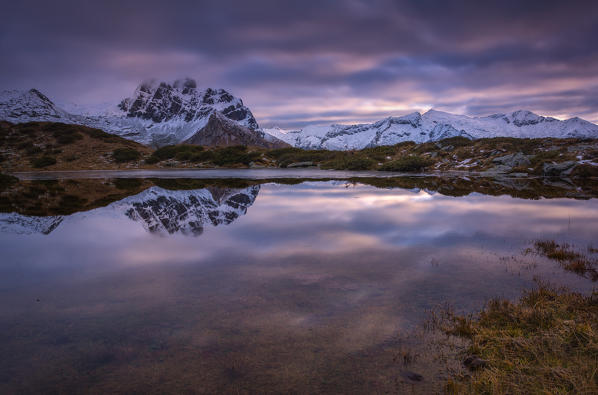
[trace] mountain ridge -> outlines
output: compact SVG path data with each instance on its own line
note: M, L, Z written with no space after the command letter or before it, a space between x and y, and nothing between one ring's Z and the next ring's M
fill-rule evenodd
M15 123L34 121L49 121L76 124L97 128L146 145L156 147L180 143L201 132L213 114L219 114L249 131L253 136L252 141L255 146L269 147L277 141L268 135L266 139L251 111L243 103L241 99L235 97L224 89L211 89L199 90L195 81L189 78L175 81L171 84L154 80L142 82L131 96L122 100L110 110L95 114L73 114L59 107L46 96L37 90L21 91L14 90L0 92L0 119ZM280 141L279 146L287 145Z
M136 89L131 96L123 99L110 110L98 113L76 114L70 113L58 106L38 90L0 92L0 119L12 122L49 121L83 125L99 129L153 147L182 143L213 145L243 144L266 148L283 147L287 145L305 149L352 150L378 146L392 145L407 141L420 143L454 137L465 137L471 139L499 137L534 138L548 137L561 138L598 138L598 125L576 117L565 120L542 116L526 110L472 117L445 112L432 109L424 113L414 112L401 116L390 116L372 123L349 125L309 126L299 130L285 130L277 128L262 129L244 102L223 89L198 89L196 81L189 78L175 80L172 84L156 80L143 81Z
M264 129L264 131L298 148L313 149L348 150L395 144L406 141L420 143L458 136L471 139L501 137L534 138L548 137L563 138L575 137L580 138L590 137L594 138L598 137L598 125L577 117L561 121L555 118L541 116L526 110L519 110L506 114L499 113L480 117L453 114L432 109L423 114L415 112L399 117L390 117L368 124L345 125L335 124L328 126L309 126L303 129L286 131L279 128Z

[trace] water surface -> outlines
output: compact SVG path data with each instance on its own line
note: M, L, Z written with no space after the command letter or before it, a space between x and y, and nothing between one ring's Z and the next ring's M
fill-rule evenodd
M98 179L24 183L3 207L12 207L0 216L0 246L3 258L0 267L0 322L1 328L0 392L165 392L366 392L427 391L446 377L429 367L435 360L423 352L410 367L398 360L430 311L448 303L461 312L476 312L492 297L516 298L539 278L589 293L594 283L562 270L552 262L521 253L536 239L552 239L584 248L596 242L598 231L598 200L566 198L567 193L544 189L531 199L511 197L526 190L498 184L514 193L490 192L488 184L453 180L431 190L430 181L408 188L384 188L348 181L297 181L291 185L268 182L247 183L129 180ZM422 383L410 382L404 375L405 368L425 375ZM398 185L412 185L404 179Z

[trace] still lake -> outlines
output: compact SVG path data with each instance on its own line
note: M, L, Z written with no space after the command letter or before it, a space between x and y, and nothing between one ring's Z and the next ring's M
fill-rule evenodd
M0 328L0 393L175 392L179 393L314 392L364 393L430 390L447 378L440 352L416 335L433 310L450 306L458 312L475 313L492 297L515 299L539 279L589 293L597 283L562 270L557 264L524 251L536 240L567 242L581 249L596 245L598 232L598 201L589 191L580 196L570 195L581 188L554 183L459 180L398 180L394 183L353 180L292 181L112 179L98 177L93 179L63 179L56 181L23 181L4 194L3 212L0 216ZM404 369L424 375L423 382L409 382ZM409 367L397 358L407 352L414 357Z

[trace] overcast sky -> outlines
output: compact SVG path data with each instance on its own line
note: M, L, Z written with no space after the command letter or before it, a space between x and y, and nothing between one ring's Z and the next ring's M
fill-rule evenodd
M3 3L0 27L0 89L39 89L57 102L78 102L86 105L119 101L130 94L143 79L155 78L170 81L182 77L194 77L200 87L224 88L243 99L263 126L295 127L311 123L349 123L371 121L391 115L434 109L477 116L523 108L561 118L576 116L598 122L598 1L434 1L430 0L396 1L385 0L317 1L250 0L228 1L124 1L34 1L22 0Z

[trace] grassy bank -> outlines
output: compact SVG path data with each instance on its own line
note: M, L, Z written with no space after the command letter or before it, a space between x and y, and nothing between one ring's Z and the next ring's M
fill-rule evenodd
M499 299L491 300L477 316L458 316L449 312L436 322L442 331L448 334L468 339L471 343L464 357L464 364L469 367L471 374L453 378L446 385L445 392L453 394L471 393L494 394L559 394L563 393L586 394L598 394L598 289L589 295L585 295L537 281L536 288L526 291L517 302ZM598 263L594 255L598 252L592 245L586 248L587 253L565 243L558 243L553 240L537 240L523 254L535 254L556 262L562 269L594 281L598 279L596 268Z
M598 291L588 296L549 286L540 283L537 288L527 292L515 303L499 299L491 301L476 318L454 316L449 320L450 324L444 327L444 332L469 339L471 343L468 352L470 358L466 360L473 370L472 374L450 380L446 386L446 392L453 394L471 393L482 394L557 394L561 393L598 394Z

